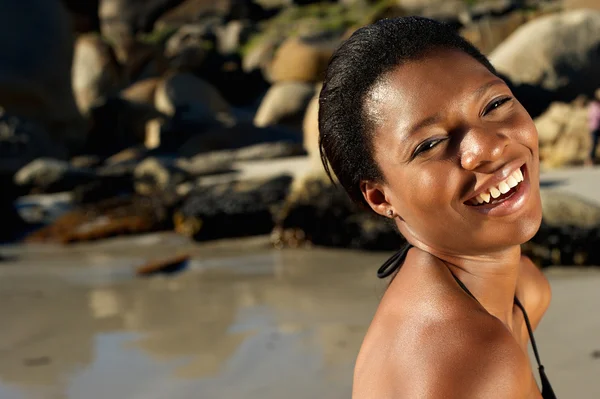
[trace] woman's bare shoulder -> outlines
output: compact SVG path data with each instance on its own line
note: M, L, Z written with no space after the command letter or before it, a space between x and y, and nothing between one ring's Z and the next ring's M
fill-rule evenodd
M441 397L443 392L463 392L459 388L482 383L473 380L485 376L485 382L482 389L493 389L488 386L498 379L516 378L521 381L528 364L527 359L501 322L484 311L459 288L449 273L438 264L439 260L425 253L411 250L403 267L383 298L363 343L356 363L354 381L354 398L396 397ZM517 381L506 386L519 387L521 383ZM496 365L488 370L491 364Z
M551 301L551 288L547 278L537 266L526 256L521 256L521 267L517 287L516 295L524 306L528 314L531 323L534 329L539 323L542 317L548 308Z

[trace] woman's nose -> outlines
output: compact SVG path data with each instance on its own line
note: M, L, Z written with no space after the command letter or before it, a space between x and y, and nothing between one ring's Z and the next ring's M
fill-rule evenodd
M461 166L465 169L474 171L488 166L492 166L502 159L504 152L509 143L510 139L503 133L490 131L485 129L471 129L464 137L461 144Z

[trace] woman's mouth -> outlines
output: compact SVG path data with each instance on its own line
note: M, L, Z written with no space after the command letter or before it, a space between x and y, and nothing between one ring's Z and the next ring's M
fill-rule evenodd
M465 202L465 204L471 209L489 216L505 216L517 212L528 200L530 192L528 174L526 165L516 170L503 181Z
M498 204L512 197L517 191L519 186L524 179L523 174L520 169L517 169L507 178L494 187L490 187L486 192L481 193L467 202L468 205L475 206L484 206L489 204L492 205Z

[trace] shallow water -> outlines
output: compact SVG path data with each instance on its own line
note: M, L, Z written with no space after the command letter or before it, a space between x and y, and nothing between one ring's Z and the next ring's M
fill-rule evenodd
M0 321L0 399L204 398L209 399L350 398L353 363L361 341L385 286L375 278L375 269L389 254L315 249L275 251L268 247L264 238L197 245L171 234L119 239L64 248L50 246L0 247L0 253L10 260L0 262ZM590 353L600 348L600 319L596 316L600 298L600 272L550 272L555 292L556 310L549 312L538 333L543 358L558 393L566 393L566 397L600 398L600 364ZM188 270L174 276L135 277L134 268L145 261L182 253L193 254Z

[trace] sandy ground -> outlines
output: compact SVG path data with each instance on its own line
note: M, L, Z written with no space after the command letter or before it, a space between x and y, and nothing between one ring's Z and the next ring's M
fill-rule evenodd
M384 287L375 277L375 269L389 254L314 249L276 251L269 249L265 238L219 242L199 247L171 234L159 234L61 248L42 246L0 248L7 260L0 262L0 349L0 399L138 399L261 399L350 398L352 368L357 351ZM600 360L592 355L600 349L600 270L555 269L547 271L554 291L553 304L536 333L544 364L560 398L600 398ZM194 257L187 271L168 277L136 278L132 270L142 262L178 253L191 253Z

